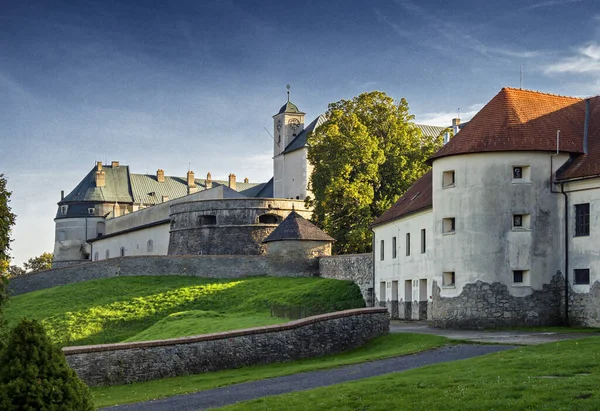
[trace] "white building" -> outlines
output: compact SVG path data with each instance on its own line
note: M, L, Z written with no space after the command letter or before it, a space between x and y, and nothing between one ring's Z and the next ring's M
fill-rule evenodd
M375 294L377 300L388 305L393 317L409 319L429 319L434 325L472 327L571 323L592 326L600 326L600 237L600 97L583 99L505 88L500 91L474 118L431 159L432 169L413 185L399 201L373 223L374 236Z

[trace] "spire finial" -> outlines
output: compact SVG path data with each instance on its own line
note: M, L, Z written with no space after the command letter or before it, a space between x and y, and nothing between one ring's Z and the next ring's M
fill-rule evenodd
M290 100L290 85L288 84L286 85L287 91L287 99L289 103Z

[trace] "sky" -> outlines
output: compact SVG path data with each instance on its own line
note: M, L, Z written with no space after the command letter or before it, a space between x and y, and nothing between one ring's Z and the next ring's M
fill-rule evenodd
M272 130L272 117L286 101L286 84L291 86L291 101L307 114L307 122L326 111L329 103L374 90L384 91L395 99L406 98L417 123L448 126L457 113L466 122L504 86L519 87L522 67L523 88L570 96L588 96L600 94L600 0L507 0L503 1L447 0L338 0L300 1L208 0L136 1L132 0L66 1L0 0L0 172L6 176L12 196L10 205L17 217L12 246L13 264L21 264L29 258L53 250L55 214L61 191L70 192L98 161L119 161L134 173L153 173L161 167L167 175L184 176L189 168L202 178L210 171L214 179L225 179L230 172L254 182L266 182L272 175L272 140L264 128Z

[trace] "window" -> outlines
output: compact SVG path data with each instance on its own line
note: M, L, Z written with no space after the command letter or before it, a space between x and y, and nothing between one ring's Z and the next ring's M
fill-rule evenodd
M95 208L91 207L89 208L88 209L88 214L90 215L94 215L95 211Z
M529 271L527 270L513 270L512 273L512 280L513 286L529 286Z
M382 282L380 282L380 290L379 301L381 302L385 302L386 300L386 282L384 281Z
M394 260L397 256L397 239L398 238L394 237L392 239L392 257Z
M517 231L520 230L529 230L530 228L530 215L528 214L514 214L513 217L512 222L512 226L513 230Z
M451 234L455 233L455 218L444 218L443 221L442 233L445 234Z
M147 241L147 252L153 252L153 239L152 241L151 239Z
M66 214L67 216L68 206L69 205L62 205L60 208L61 215L65 216Z
M512 169L512 182L515 183L526 183L530 182L531 176L531 171L530 166L518 165L520 166L513 166Z
M590 232L590 211L589 202L584 204L576 204L575 207L576 227L575 228L575 236L589 236Z
M425 229L421 229L421 252L423 255L426 251L426 231Z
M455 171L453 170L451 171L447 171L443 172L442 179L442 187L445 188L454 187L455 185Z
M575 269L574 272L574 284L579 285L586 285L590 284L590 274L589 269Z
M523 177L523 167L513 167L513 179L522 179Z
M108 259L110 258L110 254L109 250L106 250L105 253L105 258Z
M381 240L380 243L380 260L383 261L384 259L384 240Z
M455 284L455 272L444 272L443 275L442 281L442 285L446 287L453 287Z
M513 227L523 227L523 216L521 215L513 215Z
M198 223L200 226L209 225L216 225L216 216L214 215L202 215L198 217Z
M410 233L406 233L406 256L410 256Z
M277 216L272 214L264 214L259 216L259 223L266 224L278 224L279 222L279 220Z
M122 247L120 249L120 256L123 257L125 256L125 249L126 248Z
M516 270L514 271L513 272L513 283L523 283L524 278L523 274L523 270Z

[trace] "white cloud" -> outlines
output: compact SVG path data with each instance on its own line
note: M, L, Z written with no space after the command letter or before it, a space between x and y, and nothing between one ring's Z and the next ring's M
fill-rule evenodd
M547 7L559 6L573 3L577 3L582 1L584 0L547 0L545 1L541 1L530 5L523 8L525 10L531 10L540 8Z
M459 113L456 111L451 112L449 111L442 111L438 112L434 112L424 113L422 115L418 115L415 122L419 124L423 124L446 127L451 125L453 118L456 118ZM466 112L460 112L460 118L462 123L469 121L483 106L483 104L472 104Z
M593 42L587 45L578 49L576 55L563 58L563 59L548 66L544 69L544 73L548 74L563 73L575 73L579 74L586 73L596 74L600 73L600 44Z

